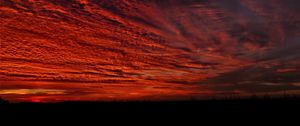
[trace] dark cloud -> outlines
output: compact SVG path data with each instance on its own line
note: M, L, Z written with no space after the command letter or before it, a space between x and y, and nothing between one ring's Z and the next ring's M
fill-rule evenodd
M295 90L299 90L300 87L294 84L300 82L299 76L300 76L299 66L296 68L280 72L280 68L284 66L284 64L280 64L282 65L275 66L271 68L265 68L258 66L253 66L244 68L231 72L227 73L223 73L215 77L212 77L205 80L200 81L199 84L208 84L213 85L212 87L213 89L222 90L228 90L232 91L235 90L239 90L244 91L250 93L267 92L282 91Z

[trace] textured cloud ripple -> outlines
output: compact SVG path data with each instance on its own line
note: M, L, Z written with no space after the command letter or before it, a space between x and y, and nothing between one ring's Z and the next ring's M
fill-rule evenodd
M256 93L277 93L281 91L300 92L300 14L300 0L266 0L262 1L244 0L0 0L0 37L1 41L0 56L0 95L14 101L50 101L81 100L165 100L200 98L217 95L236 94L244 95Z

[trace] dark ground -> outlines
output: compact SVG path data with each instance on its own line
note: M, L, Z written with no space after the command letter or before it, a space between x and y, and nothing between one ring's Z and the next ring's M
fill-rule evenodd
M236 119L236 117L241 118L265 118L274 117L278 118L291 117L296 117L300 112L300 97L282 97L280 98L262 98L232 99L207 100L191 101L154 102L148 102L144 101L134 102L72 102L50 103L9 103L3 100L0 103L0 107L1 119L12 120L20 118L25 118L29 117L34 118L58 118L60 119L93 118L103 119L103 117L124 118L150 118L188 118L190 117L199 119L208 118L229 118Z

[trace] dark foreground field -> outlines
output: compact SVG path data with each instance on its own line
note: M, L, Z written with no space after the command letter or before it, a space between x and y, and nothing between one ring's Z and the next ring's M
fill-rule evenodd
M203 117L220 118L227 118L232 116L238 117L249 116L266 118L271 116L278 117L284 117L298 115L300 111L300 97L283 97L281 98L259 98L237 99L206 100L192 101L147 102L146 101L132 102L72 102L50 103L9 103L2 100L0 105L1 119L11 119L31 117L38 118L50 117L53 118L65 118L98 117L96 118L105 117L145 117L169 117L195 117L199 119Z

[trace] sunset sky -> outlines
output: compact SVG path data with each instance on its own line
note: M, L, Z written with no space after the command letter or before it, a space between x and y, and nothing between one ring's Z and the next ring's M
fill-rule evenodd
M300 94L300 0L294 0L0 0L0 97L15 102L27 101L32 102L85 101L176 100L187 100L229 96L233 95L244 96L256 94L262 94L275 95L284 93Z

